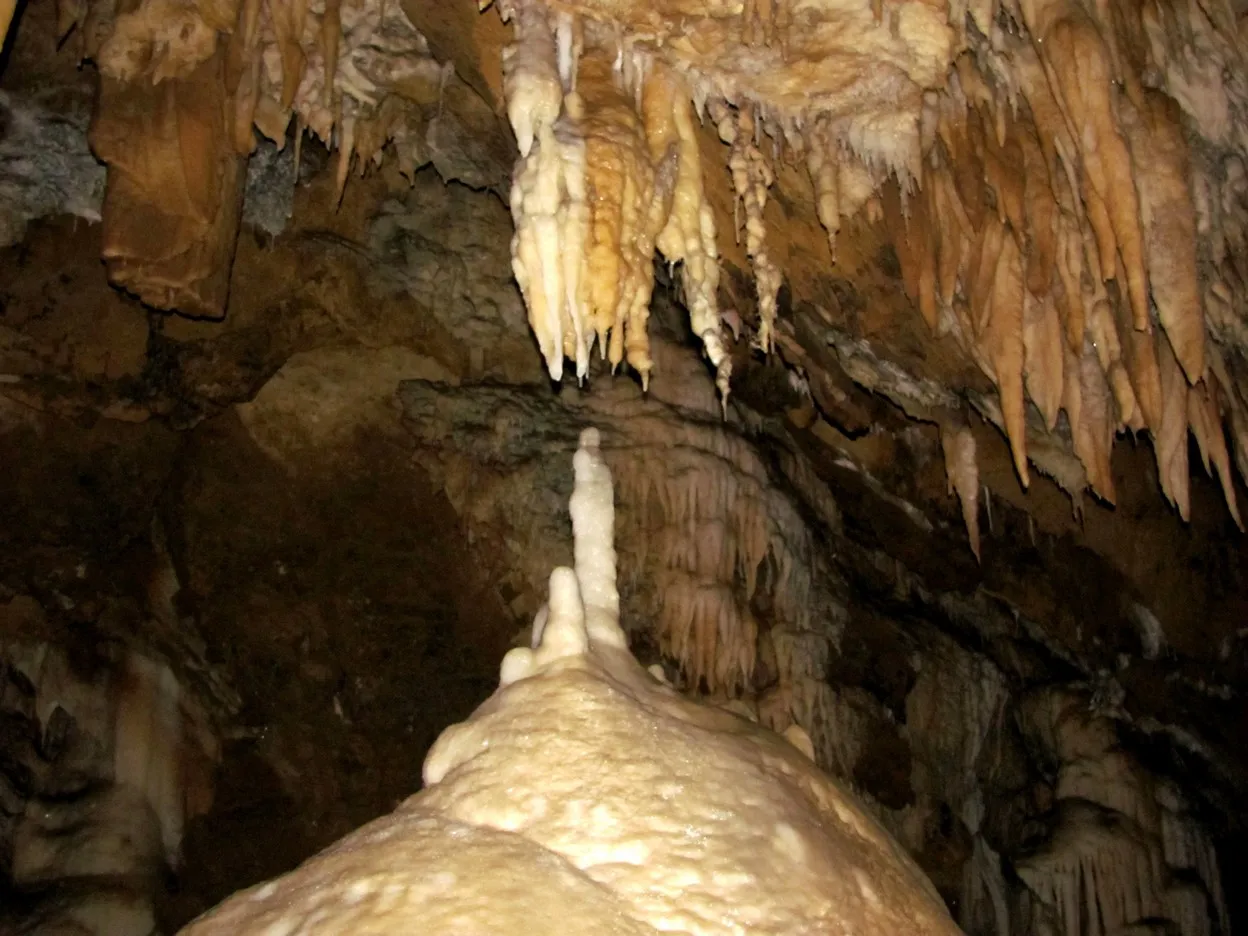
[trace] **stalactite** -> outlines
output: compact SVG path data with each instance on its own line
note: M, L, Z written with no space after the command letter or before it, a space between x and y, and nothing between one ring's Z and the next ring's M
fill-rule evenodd
M1214 852L1206 830L1189 814L1177 792L1145 769L1122 748L1114 722L1092 712L1084 696L1046 689L1023 700L1021 725L1032 740L1043 745L1058 766L1055 788L1057 826L1047 842L1016 862L1016 870L1033 894L1054 911L1062 933L1101 936L1154 919L1168 919L1183 936L1207 936L1215 921L1226 931L1226 909Z
M688 89L670 69L655 67L646 83L644 97L648 141L654 160L676 158L675 184L670 212L655 244L668 261L682 263L682 286L692 328L701 341L708 358L716 370L716 382L726 407L732 365L724 342L722 318L718 306L719 265L714 216L705 195L702 164Z
M941 441L944 454L949 493L956 492L961 503L962 514L969 538L971 549L977 560L981 558L978 516L979 486L975 438L966 426L950 426L941 428Z
M574 359L578 381L586 378L589 361L586 260L586 249L590 239L590 222L587 198L585 143L581 127L585 105L579 93L561 83L554 30L542 5L534 0L515 4L516 37L505 62L509 116L524 154L517 165L511 192L511 204L516 230L512 248L513 268L529 311L529 318L552 380L561 380L564 356Z
M1052 432L1063 408L1091 487L1104 498L1113 499L1108 457L1115 430L1149 431L1157 448L1164 491L1186 517L1186 426L1212 441L1209 458L1219 461L1223 421L1230 426L1234 450L1247 449L1236 428L1242 393L1224 367L1200 390L1188 391L1206 375L1207 329L1224 334L1236 328L1229 301L1198 293L1200 243L1210 243L1213 264L1224 264L1226 235L1241 242L1240 226L1220 220L1242 211L1227 208L1242 174L1233 155L1224 182L1209 181L1204 155L1191 156L1183 124L1190 120L1214 145L1231 146L1225 113L1245 105L1242 94L1195 60L1186 36L1222 62L1234 59L1233 43L1215 22L1168 4L1146 13L1089 11L1067 0L1028 0L1017 7L1018 31L991 29L964 38L973 51L954 60L946 89L926 98L919 116L925 158L920 191L904 221L889 224L908 292L933 332L952 332L999 387L1003 420L1021 479L1026 479L1025 398L1031 398ZM1139 75L1147 67L1160 77L1167 93L1142 87ZM1172 381L1166 357L1172 347L1185 381ZM1207 100L1193 91L1198 75L1209 79ZM1228 509L1239 522L1233 488L1225 486ZM980 203L980 187L992 194L991 213ZM1020 389L1017 360L1021 332L1023 385ZM1175 411L1192 409L1181 427ZM816 122L809 139L824 132Z
M516 40L507 56L509 113L523 152L511 198L516 223L515 268L552 379L560 379L564 355L576 359L578 379L586 375L589 345L595 338L613 367L626 360L647 387L652 366L647 331L648 306L653 286L652 256L656 246L672 263L679 262L692 325L717 373L717 383L726 404L731 366L723 340L717 301L718 266L714 219L703 193L701 160L694 131L688 90L668 68L608 47L608 36L594 35L585 47L578 90L565 89L562 112L553 106L552 77L556 69L554 37L538 3L517 10L530 21L517 25ZM563 158L557 166L552 150L558 148Z
M836 257L836 239L841 223L838 158L836 146L827 118L819 118L806 136L806 158L807 166L815 192L817 216L828 234L830 248L834 261Z
M1019 863L1018 872L1031 890L1056 909L1063 933L1084 936L1107 936L1127 925L1163 914L1164 865L1158 848L1133 824L1088 804L1072 803L1064 808L1060 827L1043 851Z
M216 51L184 77L171 77L160 85L104 79L98 111L89 135L93 150L109 167L103 210L103 253L112 281L159 308L179 308L191 314L217 318L223 314L229 290L229 274L240 214L244 179L243 162L236 153L226 115L223 53Z
M682 23L619 3L605 6L560 0L513 0L496 4L516 31L505 57L504 92L522 158L517 170L518 274L552 375L569 356L583 380L594 339L614 365L627 361L646 383L651 370L646 338L647 260L654 247L683 267L682 281L693 324L725 392L730 370L715 295L718 255L690 106L707 107L723 139L756 280L760 318L755 344L771 351L781 273L766 245L764 211L775 169L764 151L792 145L802 152L814 187L814 208L833 248L843 220L864 208L873 217L881 185L898 185L905 224L890 223L908 288L935 335L951 334L996 383L1019 478L1028 481L1025 403L1030 396L1052 432L1066 400L1080 411L1070 422L1088 473L1105 493L1102 422L1159 438L1165 408L1154 331L1165 331L1189 386L1204 380L1232 437L1228 453L1248 452L1241 377L1206 373L1209 343L1248 343L1244 292L1235 288L1248 242L1245 142L1232 129L1248 114L1248 91L1233 79L1240 56L1234 19L1182 3L1118 9L1066 0L957 4L944 12L904 3L895 11L796 12L788 2L749 3L734 24L708 19L699 43L678 42ZM223 76L232 148L250 152L254 127L283 142L289 121L339 146L338 194L354 165L364 171L392 141L405 165L419 142L406 128L400 85L444 86L445 72L395 3L340 4L337 0L248 0L219 4L144 0L115 16L89 3L66 8L65 25L101 24L103 43L90 42L105 76L128 85L186 79L215 55L218 33L230 34ZM1091 339L1114 409L1090 429L1082 396L1100 400L1089 374L1073 379L1055 339L1058 325L1076 362ZM189 298L153 285L145 291L158 303L222 304L220 287L193 287ZM861 48L888 65L846 70L846 55ZM585 56L611 59L590 68L578 87L575 70ZM229 261L214 248L201 257L204 267ZM204 202L195 217L231 218ZM543 128L549 133L543 155L533 155ZM639 148L638 120L649 152Z
M760 132L755 116L746 109L739 109L736 114L735 127L724 116L717 120L721 136L731 147L728 163L733 185L744 220L743 225L746 236L746 250L753 267L761 323L754 344L767 353L773 352L777 297L781 282L781 273L767 251L764 212L767 200L767 191L774 182L774 174L755 139Z
M811 630L811 546L803 532L805 528L784 497L769 492L764 468L741 441L726 435L706 438L704 431L688 440L695 445L672 449L659 458L642 449L618 468L621 496L635 507L629 514L658 523L658 533L635 531L644 544L644 553L636 558L661 585L656 616L661 646L680 666L686 682L695 687L704 683L709 691L737 695L752 684L759 630L749 604L765 575L781 621L798 631Z

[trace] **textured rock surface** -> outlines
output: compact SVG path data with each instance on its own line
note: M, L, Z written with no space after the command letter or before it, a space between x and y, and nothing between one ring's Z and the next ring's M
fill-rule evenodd
M682 310L679 271L655 269L649 394L593 361L587 386L549 386L511 274L507 207L496 193L445 182L440 173L501 189L510 158L496 57L508 35L498 19L423 5L421 26L438 61L456 60L462 135L409 182L392 162L347 181L338 210L334 155L305 141L297 167L289 144L273 165L288 167L268 208L243 223L222 322L157 314L107 285L99 226L63 217L30 223L25 240L0 256L0 538L0 600L38 609L50 638L80 660L102 639L156 652L197 695L221 699L225 745L212 815L188 825L182 867L156 909L165 929L174 928L235 889L281 872L415 790L423 748L492 687L495 663L512 639L524 643L552 564L564 562L568 457L582 419L601 424L619 484L621 589L636 651L687 690L780 729L796 720L813 736L818 761L852 786L915 857L970 933L1063 931L1058 904L1096 880L1122 920L1119 884L1148 883L1151 904L1190 932L1220 927L1210 855L1217 853L1233 924L1241 919L1245 779L1247 559L1215 480L1193 471L1189 525L1165 506L1149 446L1116 445L1110 463L1118 506L1075 496L1087 476L1062 433L1028 410L1029 490L1019 484L994 386L948 337L933 342L904 294L906 264L865 210L841 220L834 267L803 168L779 160L766 208L768 254L789 277L778 295L777 355L765 361L748 351L756 301L743 245L733 244L731 179L706 172L725 262L717 303L742 330L727 422ZM56 11L28 4L1 86L14 98L39 82L63 89L72 116L92 75L35 28ZM0 864L11 886L10 835L26 796L14 794L48 727L23 708L28 686L6 690L0 765ZM968 549L960 500L948 491L943 438L974 440L981 565ZM1099 867L1154 858L1148 877L1110 879ZM0 898L19 916L47 894L24 889ZM725 155L709 123L699 138L709 167Z
M85 113L73 114L51 109L36 96L1 92L0 97L0 121L5 129L0 145L0 243L6 246L23 241L28 221L61 214L67 214L93 222L99 222L105 177L104 171L91 154L86 141L88 117Z

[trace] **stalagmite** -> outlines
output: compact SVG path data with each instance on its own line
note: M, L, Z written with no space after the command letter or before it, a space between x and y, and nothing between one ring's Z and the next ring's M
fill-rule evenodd
M598 429L587 429L581 435L580 446L574 459L575 489L570 502L570 510L574 533L576 573L586 611L586 627L590 640L597 644L626 648L625 636L619 626L620 608L616 581L617 559L614 544L614 490L611 474L602 458Z
M0 670L19 674L31 693L35 725L46 739L69 737L70 757L47 757L30 776L16 803L20 812L5 861L8 882L30 908L37 931L85 933L95 936L146 936L153 931L160 883L169 871L179 869L185 822L207 811L211 804L211 780L220 752L205 711L165 663L121 647L76 647L73 656L55 644L0 643ZM6 809L14 809L13 786L6 783Z
M935 889L862 804L810 762L811 739L791 725L782 737L726 710L692 703L641 667L627 649L610 598L595 608L593 596L614 592L613 491L595 429L582 433L572 503L575 568L558 568L550 575L548 619L537 647L512 649L502 664L498 690L466 721L445 730L425 757L423 791L284 877L237 895L189 925L185 936L317 931L505 933L551 929L568 934L648 934L677 931L716 936L831 931L951 936L958 932Z

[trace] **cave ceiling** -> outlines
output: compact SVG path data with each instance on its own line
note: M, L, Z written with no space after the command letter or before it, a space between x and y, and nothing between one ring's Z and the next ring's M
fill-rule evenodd
M1162 493L1185 520L1190 516L1189 434L1225 492L1226 510L1240 525L1233 466L1248 463L1243 270L1245 85L1238 13L1230 3L924 2L522 2L479 12L468 3L153 3L58 3L55 18L66 49L98 66L101 90L89 133L93 153L107 165L102 250L112 281L155 307L213 319L225 313L250 155L263 139L299 153L305 135L332 147L337 200L351 175L374 171L387 159L408 176L431 161L445 177L510 194L517 233L512 258L551 377L561 377L565 355L584 379L591 346L648 381L646 322L654 250L681 269L681 292L726 396L733 364L750 346L779 355L814 392L844 375L943 430L952 483L966 503L970 541L977 544L978 461L968 420L991 423L1007 437L1021 486L1038 470L1067 492L1077 515L1087 494L1111 505L1118 496L1110 462L1116 439L1148 440ZM754 282L734 295L720 286L721 266ZM815 398L834 425L838 415L826 392ZM842 284L870 299L844 307ZM88 194L67 207L91 216Z

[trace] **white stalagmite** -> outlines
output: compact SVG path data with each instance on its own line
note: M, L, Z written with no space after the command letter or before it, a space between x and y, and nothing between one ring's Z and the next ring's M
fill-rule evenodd
M616 582L617 560L614 544L614 490L611 473L601 455L599 430L590 427L582 432L579 448L574 458L575 488L570 501L570 511L573 525L576 573L586 611L586 625L591 641L615 645L622 649L626 647L624 634L619 625L619 595Z
M185 821L209 809L211 778L219 751L208 729L206 716L166 664L131 650L96 658L88 671L55 644L0 644L0 667L11 666L27 678L34 691L34 712L46 736L60 715L73 725L74 755L60 766L70 768L76 778L72 791L42 798L37 785L12 835L11 880L21 890L61 895L45 902L40 910L41 932L82 932L106 936L142 936L153 932L155 887L167 868L178 868Z
M936 889L859 801L810 762L811 742L798 728L779 736L737 715L689 701L639 665L623 644L614 609L613 492L594 429L584 432L574 463L577 484L572 499L576 568L557 568L550 577L549 618L536 649L518 648L505 657L498 690L466 721L448 728L433 745L423 767L426 787L392 814L377 820L280 879L238 895L190 925L184 936L258 936L262 933L345 932L456 934L556 932L565 936L652 936L665 931L714 936L839 932L958 936Z
M131 653L126 660L125 673L119 681L114 745L114 780L118 785L129 786L142 793L158 819L166 857L171 867L178 867L185 815L185 779L182 764L183 729L182 692L175 676L165 664Z
M617 560L614 545L614 490L610 470L601 456L599 430L591 427L581 432L580 445L573 459L575 486L569 504L573 527L575 569L555 568L550 577L548 603L541 608L533 624L533 647L512 649L503 660L499 683L504 686L525 678L555 659L586 654L590 644L627 651L627 639L619 623L619 597L617 585Z

